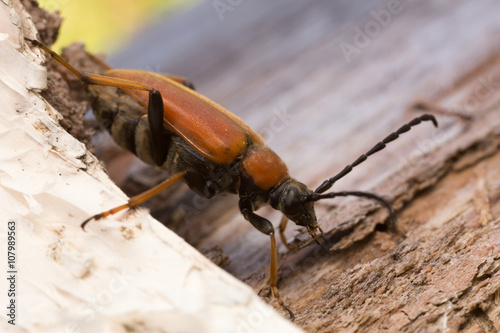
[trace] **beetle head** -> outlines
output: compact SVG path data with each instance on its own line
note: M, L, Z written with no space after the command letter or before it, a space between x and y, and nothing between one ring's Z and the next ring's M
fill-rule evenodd
M317 233L324 239L323 231L318 225L314 207L314 202L324 199L329 199L341 196L355 196L362 197L376 201L382 204L389 211L389 224L391 228L394 228L395 217L392 208L388 202L382 198L374 194L365 192L355 191L332 192L323 194L308 189L304 184L299 182L292 178L289 178L273 190L270 195L270 203L273 208L279 210L290 220L300 226L306 227L309 234L317 243L321 245Z
M318 229L318 226L314 206L314 202L307 200L313 192L307 188L304 184L299 182L292 178L290 178L278 186L272 191L271 196L270 203L273 208L280 211L290 220L294 222L298 225L306 227L309 231Z

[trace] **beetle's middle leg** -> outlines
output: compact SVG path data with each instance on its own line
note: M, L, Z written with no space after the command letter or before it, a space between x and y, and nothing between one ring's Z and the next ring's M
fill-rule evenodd
M91 217L84 221L81 225L82 229L84 229L87 223L93 220L98 220L114 214L125 209L132 209L155 196L165 189L184 177L188 172L184 171L175 174L169 178L152 188L129 199L129 201L125 204L111 209L95 215Z
M284 233L288 222L290 220L284 215L283 214L279 227L279 232L280 238L283 244L287 249L288 251L292 251L293 250L287 242L286 237Z

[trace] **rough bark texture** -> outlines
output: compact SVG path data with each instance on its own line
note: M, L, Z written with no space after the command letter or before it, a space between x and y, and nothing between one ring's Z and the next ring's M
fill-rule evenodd
M494 1L475 3L464 1L335 1L266 1L262 0L230 5L232 9L221 13L211 0L164 23L134 42L130 48L112 60L118 67L134 67L186 76L194 82L198 90L240 116L265 137L272 148L282 156L289 166L291 174L313 188L367 151L378 141L418 114L413 106L418 103L437 115L440 126L436 130L428 123L420 125L363 164L335 186L335 190L368 190L387 198L398 212L397 233L386 231L387 213L372 202L361 200L339 200L318 204L318 218L333 252L327 253L314 244L290 254L282 247L280 289L285 301L297 316L296 323L309 332L353 331L426 332L454 331L489 332L500 330L500 86L499 3ZM209 202L198 199L183 186L178 186L148 203L156 217L200 249L220 258L229 257L228 271L250 285L264 297L270 296L267 287L269 252L268 238L260 234L238 213L235 197L218 198ZM134 193L162 177L146 168L122 183L129 193ZM290 226L287 234L294 245L301 246L308 242L307 234ZM267 208L258 212L273 221L279 221L279 215Z
M314 245L282 257L281 293L298 317L296 323L309 332L354 331L493 331L500 328L498 300L500 243L499 226L500 174L498 169L500 133L500 62L499 45L494 37L500 32L500 25L495 17L500 7L493 1L473 4L463 1L433 1L401 2L392 13L394 2L252 1L233 7L219 16L212 3L206 3L157 27L134 42L130 48L114 59L115 64L177 73L191 78L199 90L241 116L268 139L270 146L285 159L294 177L313 187L340 170L392 131L419 113L411 109L414 104L427 104L428 112L437 113L440 128L434 131L429 124L420 125L336 184L334 190L370 190L390 200L398 211L397 234L387 232L383 226L387 213L370 202L358 200L327 202L318 205L320 223L334 251L328 255ZM201 249L209 249L216 245L232 260L227 270L267 296L268 247L267 238L257 232L238 214L235 198L222 198L206 204L177 189L175 197L167 194L150 205L164 208L156 215ZM288 231L288 235L296 245L303 244L306 237L302 231ZM263 208L263 215L277 222L280 215ZM277 110L285 110L289 116L277 124ZM347 44L357 49L355 53L343 52ZM141 50L142 56L134 55L133 49ZM465 114L468 119L450 114ZM161 35L161 43L154 40Z

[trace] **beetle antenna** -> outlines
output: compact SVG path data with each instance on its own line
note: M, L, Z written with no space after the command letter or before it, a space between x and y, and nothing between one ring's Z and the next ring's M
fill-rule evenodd
M387 209L389 213L389 226L391 230L395 230L395 214L393 209L389 202L384 199L383 198L372 193L367 192L355 191L343 191L341 192L332 192L324 194L314 193L311 194L305 198L305 201L315 202L323 199L332 198L340 196L355 196L362 197L370 199L377 201L383 205Z
M371 155L385 148L388 143L393 141L399 137L403 133L409 131L412 127L417 125L424 121L432 121L432 122L436 128L438 125L437 121L433 115L425 114L421 116L413 119L413 120L399 128L397 131L392 133L376 145L365 154L361 155L358 159L351 164L347 166L339 173L333 177L325 181L313 192L318 193L322 193L331 188L335 182L342 178L350 172L351 172L354 167L360 164L364 161Z

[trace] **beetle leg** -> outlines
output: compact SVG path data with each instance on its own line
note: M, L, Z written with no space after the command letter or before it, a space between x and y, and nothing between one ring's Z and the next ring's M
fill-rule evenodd
M155 196L165 189L185 176L187 172L183 171L174 175L152 188L129 199L128 203L111 209L95 215L91 217L86 220L81 224L81 228L84 230L86 224L92 220L98 220L114 214L125 209L132 209Z
M248 221L257 229L263 233L267 235L274 234L274 228L270 221L256 214L252 210L251 205L249 200L244 197L242 197L239 202L239 206L241 213L247 221Z
M157 165L161 166L165 161L167 157L168 149L168 140L164 131L163 124L164 110L163 103L163 99L159 91L155 90L150 92L149 96L148 111L148 121L150 128L152 148L153 152L153 156Z
M289 251L293 251L289 244L288 244L284 233L288 222L289 221L287 217L284 215L283 214L279 227L279 232L280 238L283 244L287 249Z
M85 73L81 73L79 78L86 84L106 86L110 86L123 89L132 89L149 91L148 114L148 121L150 129L152 146L155 163L160 166L165 162L168 151L168 140L166 140L164 131L163 122L164 113L163 100L161 93L149 85L141 83L118 78L111 77L95 74Z
M33 45L40 48L49 54L55 60L65 67L85 84L104 86L110 86L122 89L144 90L149 92L148 117L150 128L154 158L157 165L161 165L165 162L168 150L168 143L164 140L163 117L163 99L160 93L153 87L143 83L97 74L79 71L44 44L36 40L24 38ZM176 80L182 80L178 76Z
M293 313L282 301L277 287L278 277L278 257L276 243L274 233L274 228L270 221L256 214L252 211L250 202L243 197L241 197L239 203L240 210L245 219L249 221L254 227L265 234L270 236L271 244L270 273L270 277L269 281L271 290L273 296L281 307L288 312L293 321L295 317Z
M274 297L282 308L288 312L292 321L295 319L293 312L283 303L279 294L279 291L277 287L278 275L278 260L276 243L274 233L270 233L271 249L270 272L270 278L269 280L272 293Z
M181 76L173 75L169 74L165 74L164 76L189 88L193 90L196 90L193 83L187 79Z

